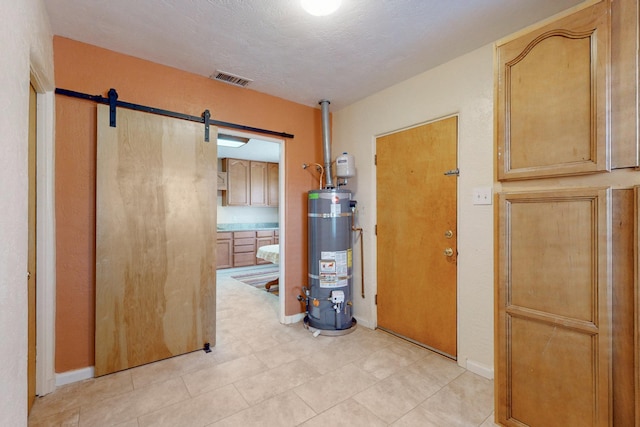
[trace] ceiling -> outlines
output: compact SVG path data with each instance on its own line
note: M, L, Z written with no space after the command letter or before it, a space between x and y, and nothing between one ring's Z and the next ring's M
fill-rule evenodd
M320 99L329 99L332 111L336 111L370 95L496 40L537 21L577 4L583 0L343 0L340 9L331 16L315 17L302 11L299 0L45 0L54 34L80 41L208 77L219 70L252 80L248 88L316 108Z

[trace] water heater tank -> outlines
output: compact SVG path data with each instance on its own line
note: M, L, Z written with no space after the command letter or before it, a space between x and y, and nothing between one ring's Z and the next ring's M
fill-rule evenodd
M354 157L346 152L336 158L336 176L339 178L350 178L355 176L355 166Z
M352 261L352 243L351 220L352 213L350 207L351 191L337 189L321 189L308 192L308 239L309 249L308 254L309 282L308 315L304 322L310 326L319 330L332 331L349 330L354 324L351 307Z

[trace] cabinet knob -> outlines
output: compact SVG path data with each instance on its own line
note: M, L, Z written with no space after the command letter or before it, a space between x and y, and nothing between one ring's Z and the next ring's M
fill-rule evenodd
M444 251L444 255L448 257L452 257L454 253L453 249L451 248L446 248Z

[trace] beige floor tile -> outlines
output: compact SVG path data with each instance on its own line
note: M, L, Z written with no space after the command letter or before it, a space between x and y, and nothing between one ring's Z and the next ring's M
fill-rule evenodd
M154 426L163 427L187 426L191 427L204 426L225 418L247 408L248 405L232 384L207 393L201 394L194 398L165 407L159 410L140 417L139 422L140 427Z
M317 412L320 413L337 404L348 399L355 394L371 386L377 382L377 379L354 364L349 364L324 375L296 388L294 390L307 404Z
M196 396L203 393L214 390L244 378L264 372L266 366L253 355L249 355L223 363L204 369L188 373L183 376L184 382L191 396Z
M30 416L28 426L31 427L75 427L79 425L79 417L80 407L56 413L47 417L35 418Z
M499 425L493 421L495 421L495 414L493 413L479 426L482 427L499 427Z
M395 422L390 426L397 427L455 427L460 425L458 424L451 424L444 420L433 419L431 414L426 409L421 406L418 406ZM472 427L470 424L465 427Z
M71 409L78 409L79 407L102 401L103 400L133 390L133 386L130 371L124 371L97 378L90 379L75 383L63 386L57 388L55 392L45 396L36 399L30 415L30 421L35 422L44 416L49 416L56 413L66 412Z
M139 388L154 383L162 382L172 378L178 377L186 373L210 367L217 363L211 353L206 353L201 350L193 352L152 363L131 369L131 375L134 387Z
M164 382L147 386L86 406L82 406L80 412L80 426L94 427L114 425L141 416L177 402L185 401L190 397L182 379L176 378Z
M216 427L280 427L297 426L317 414L303 402L295 393L289 391L282 394L275 396L212 425Z
M442 388L435 379L429 379L423 376L417 376L410 373L405 370L392 375L361 392L356 395L352 398L385 422L391 423L397 420L415 408L428 398L433 395Z
M313 350L313 336L307 337L277 345L276 346L260 351L258 351L254 354L269 368L273 368L293 361L297 359L302 359L309 355Z
M360 341L348 340L348 336L342 337L325 337L321 336L317 338L320 345L315 347L313 351L304 359L322 374L328 373L368 356L368 355L377 350L377 348L362 346ZM327 343L326 340L332 340Z
M249 345L245 341L228 334L219 337L210 354L217 364L223 363L229 361L246 356L250 355L253 351Z
M493 427L493 382L467 372L455 362L380 330L371 330L359 325L350 333L342 336L313 336L302 324L280 325L278 298L224 276L218 283L217 329L216 344L209 354L199 351L103 377L61 387L50 395L37 399L29 419L29 427L104 425L131 427L172 425L182 427L210 425L223 426L350 426L376 427L385 425L431 427L470 426Z
M432 353L408 366L407 370L415 375L421 376L422 375L428 378L433 378L437 380L439 385L444 386L465 372L465 369L457 365L455 361L439 355L435 353Z
M303 427L324 427L328 426L337 427L383 427L388 425L383 421L357 402L351 399L349 399L325 411L306 422L301 425Z
M289 363L247 378L237 381L234 384L238 390L250 405L254 405L275 395L280 394L313 380L319 376L319 373L308 364L300 360L295 360Z
M430 351L409 343L404 342L393 345L389 345L379 350L372 353L359 362L359 366L379 379L383 379L416 361L429 355Z
M451 426L479 426L493 411L493 382L470 372L465 372L420 405L429 415L429 419L436 420L441 420Z

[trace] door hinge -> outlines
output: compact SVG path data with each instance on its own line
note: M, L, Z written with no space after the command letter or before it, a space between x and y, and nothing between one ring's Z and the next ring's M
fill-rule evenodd
M459 176L460 172L458 168L444 172L445 177L446 176Z
M375 154L374 157L374 165L377 166L377 154Z
M378 296L379 295L375 294L375 298L374 299L375 301L374 302L376 306L378 303Z
M374 227L374 233L376 237L377 235L377 223Z

